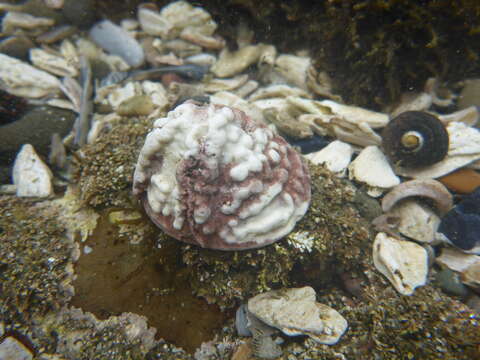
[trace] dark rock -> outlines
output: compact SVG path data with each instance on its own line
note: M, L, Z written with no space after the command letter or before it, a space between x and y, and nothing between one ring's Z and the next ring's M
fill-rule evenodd
M299 140L288 136L283 137L293 146L300 148L302 154L307 154L321 150L323 148L329 144L331 140L317 135L312 136L314 137Z
M89 28L94 22L96 17L95 12L95 0L65 0L62 10L64 16L71 24L83 29Z
M5 91L0 90L0 126L16 121L27 111L27 101L23 98L13 95Z
M438 231L447 237L452 244L464 251L476 253L480 253L480 187L471 194L466 197L443 217L439 227Z
M35 150L44 157L48 156L52 134L57 133L62 137L66 135L71 131L76 115L71 111L45 106L35 108L28 112L19 120L2 126L0 126L0 165L10 165L13 161L17 153L22 145L28 143L34 146Z
M449 294L460 296L466 296L469 292L466 286L462 283L458 274L453 271L449 269L444 269L437 273L435 277L438 284L440 288L444 291Z
M7 184L11 182L11 174L10 176L11 170L9 166L4 166L0 165L0 184Z
M22 60L27 61L29 60L29 50L35 47L35 45L31 39L25 36L19 35L21 36L11 36L5 39L0 42L0 53Z

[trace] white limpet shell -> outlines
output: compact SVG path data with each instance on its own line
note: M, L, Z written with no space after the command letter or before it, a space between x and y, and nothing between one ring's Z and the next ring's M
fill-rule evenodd
M349 178L365 184L373 188L377 188L385 190L393 187L399 184L400 180L393 171L386 157L380 149L376 146L368 146L362 150L355 160L349 165Z
M321 150L304 156L316 165L320 164L324 164L328 169L336 174L341 177L345 176L347 168L351 161L351 158L354 152L353 148L350 144L343 142L339 140L335 140L329 144Z
M282 138L263 125L256 123L240 110L224 106L214 105L198 106L188 101L169 112L167 117L156 120L153 129L147 136L135 169L133 191L140 198L147 213L155 224L177 239L204 247L225 250L234 250L261 247L278 240L289 233L308 208L310 200L310 179L307 168L298 153Z
M468 126L461 122L450 122L447 126L447 131L450 139L449 148L447 155L443 160L430 166L417 168L396 168L396 173L403 176L420 179L437 178L463 167L480 159L480 131L476 128Z
M74 77L78 76L78 68L77 68L69 62L63 56L54 54L38 48L30 50L29 54L30 60L34 66L55 75L63 77Z
M15 160L12 173L13 183L17 186L16 195L20 197L47 197L53 195L52 174L47 165L43 162L30 144L25 144L22 147Z
M276 290L266 292L249 299L248 304L248 311L253 315L265 323L280 330L286 335L291 336L307 335L318 343L331 345L336 344L348 327L347 321L335 310L323 304L316 302L316 296L314 288L308 287Z
M398 230L402 234L414 240L424 243L431 243L435 241L435 235L440 223L440 218L431 208L421 204L417 201L412 199L405 199L396 204L388 213L399 218Z
M60 91L60 81L54 76L47 73L17 59L0 53L0 88L16 96L32 98L39 98L54 95Z
M373 246L373 259L376 269L384 275L392 284L398 292L404 295L412 295L415 289L426 284L428 272L428 253L423 247L413 242L401 240L391 237L381 231L376 237Z

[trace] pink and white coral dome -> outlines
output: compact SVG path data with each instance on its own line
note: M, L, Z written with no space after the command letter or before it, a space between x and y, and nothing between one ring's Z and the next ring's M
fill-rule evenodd
M148 135L139 156L134 175L133 191L141 200L146 212L153 222L168 234L179 240L212 249L233 250L255 248L267 245L280 239L291 231L296 223L307 211L310 201L310 179L308 170L298 153L281 137L273 133L269 128L250 119L244 112L230 107L215 105L198 106L192 102L186 102L168 113L167 117L156 120L153 129Z

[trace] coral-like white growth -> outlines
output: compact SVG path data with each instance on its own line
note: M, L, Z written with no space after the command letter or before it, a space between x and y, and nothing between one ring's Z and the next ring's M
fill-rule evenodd
M306 213L310 200L310 181L308 171L297 152L282 138L273 134L270 129L253 121L240 110L218 105L199 106L189 102L181 105L169 113L167 117L157 120L152 131L147 137L139 157L134 176L133 192L141 197L145 210L152 220L166 232L177 239L209 248L228 250L260 247L276 241L291 231L298 220Z

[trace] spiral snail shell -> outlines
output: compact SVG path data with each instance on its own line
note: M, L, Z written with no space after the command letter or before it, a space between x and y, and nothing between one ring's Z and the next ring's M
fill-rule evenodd
M400 114L389 122L382 132L382 145L385 152L394 164L409 167L418 167L431 165L440 161L445 157L448 151L449 143L449 136L445 127L441 121L433 115L425 112L417 111L408 111Z

